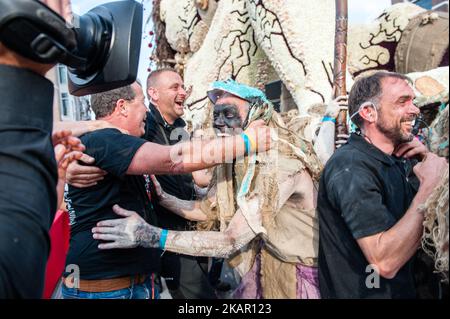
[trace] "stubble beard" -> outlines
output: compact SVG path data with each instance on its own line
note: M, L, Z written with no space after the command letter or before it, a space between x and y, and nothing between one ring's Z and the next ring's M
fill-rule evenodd
M401 125L404 121L410 121L409 118L403 117L400 122L390 126L383 120L383 116L381 112L379 112L379 119L376 124L376 126L381 133L382 133L393 143L394 147L396 147L404 143L407 143L412 141L414 137L412 133L403 133Z

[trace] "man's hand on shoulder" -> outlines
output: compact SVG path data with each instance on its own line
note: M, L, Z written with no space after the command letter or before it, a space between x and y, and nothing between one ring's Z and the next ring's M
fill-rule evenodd
M95 185L101 180L102 180L107 173L101 169L92 165L95 161L95 159L85 154L78 160L86 165L81 165L76 161L73 162L68 166L66 176L67 183L75 187L82 188L90 187Z

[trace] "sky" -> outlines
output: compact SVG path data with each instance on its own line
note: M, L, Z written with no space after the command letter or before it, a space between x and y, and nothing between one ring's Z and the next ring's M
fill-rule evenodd
M349 9L348 16L350 25L355 24L359 24L369 22L378 17L385 8L391 5L391 0L348 0L348 5ZM148 73L149 59L151 52L148 46L149 41L148 36L148 32L151 30L143 30L144 37L144 41L142 42L138 77L144 83ZM116 1L119 0L72 0L72 8L75 14L82 15L94 7L104 3ZM145 22L152 9L152 0L137 1L144 3L144 22ZM318 2L322 0L314 0Z
M350 25L355 24L362 24L373 21L375 19L381 14L383 10L391 5L392 1L390 0L348 0L348 17ZM317 0L315 1L321 1Z

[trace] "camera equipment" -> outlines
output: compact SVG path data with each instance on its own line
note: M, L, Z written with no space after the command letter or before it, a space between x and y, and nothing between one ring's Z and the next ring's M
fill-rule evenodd
M135 81L137 74L141 42L143 9L142 5L133 0L113 2L101 5L93 9L84 15L73 19L77 23L72 27L67 25L62 17L42 3L36 0L0 0L0 41L7 47L23 56L36 62L50 64L60 63L69 66L69 89L71 94L78 96L101 92L127 85Z

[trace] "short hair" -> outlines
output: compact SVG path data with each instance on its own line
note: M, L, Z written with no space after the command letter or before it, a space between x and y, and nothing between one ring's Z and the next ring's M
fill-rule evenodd
M179 74L176 70L172 68L167 67L165 68L161 68L153 71L148 75L147 80L147 88L154 87L158 80L161 74L167 72L172 72L178 74Z
M377 108L382 94L382 85L381 83L384 78L396 78L408 81L410 83L412 83L411 79L404 75L398 73L383 71L378 71L368 76L362 77L355 82L352 87L349 96L348 104L349 108L349 114L352 119L352 122L360 128L361 128L363 121L362 117L357 113L361 105L366 102L370 101L374 103Z
M107 116L111 115L116 107L118 100L123 99L127 101L132 101L136 96L136 92L132 89L131 84L129 85L112 90L104 92L91 95L91 105L92 109L95 114L97 119L103 118ZM140 85L138 81L136 82Z

